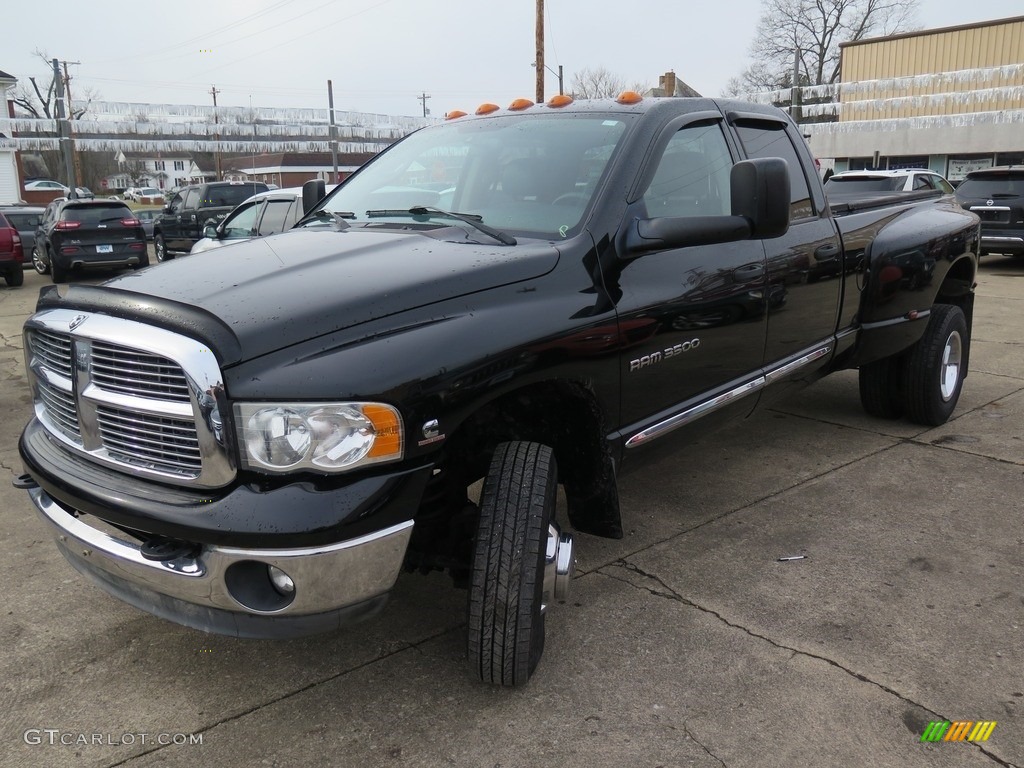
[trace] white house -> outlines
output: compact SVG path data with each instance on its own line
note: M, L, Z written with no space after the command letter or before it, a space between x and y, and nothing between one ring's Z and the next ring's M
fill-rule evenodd
M0 133L0 202L16 202L22 200L21 187L19 182L14 145L5 134ZM0 70L0 107L5 117L10 114L8 103L8 92L13 89L17 81L14 77Z
M189 155L156 155L118 151L115 158L120 171L105 178L107 189L121 189L133 186L152 186L164 190L213 179L214 173L201 170Z

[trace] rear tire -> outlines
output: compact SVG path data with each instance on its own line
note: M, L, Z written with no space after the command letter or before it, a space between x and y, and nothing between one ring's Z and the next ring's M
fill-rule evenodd
M156 259L158 262L162 262L173 259L173 256L167 252L166 243L162 234L157 232L154 236L154 250Z
M18 287L23 285L24 279L24 275L22 267L18 266L5 275L5 281L9 287Z
M50 261L50 267L51 277L54 284L66 283L68 280L68 270L59 264L54 258L52 252L49 253Z
M543 654L545 630L542 608L546 541L556 502L557 467L551 447L537 443L516 441L500 444L495 451L481 492L480 515L469 594L468 625L468 655L471 666L482 681L507 686L517 686L526 683Z
M893 420L902 417L905 412L902 383L904 362L902 355L885 358L862 366L858 370L860 398L863 408L869 414L876 417Z
M928 426L939 426L949 419L956 407L967 371L966 363L969 340L964 312L956 305L935 304L932 309L924 335L910 350L905 359L903 372L904 384L904 399L908 417L915 423Z
M43 275L49 274L50 268L48 264L42 260L38 246L34 246L32 253L32 260L34 269L36 270L38 274Z

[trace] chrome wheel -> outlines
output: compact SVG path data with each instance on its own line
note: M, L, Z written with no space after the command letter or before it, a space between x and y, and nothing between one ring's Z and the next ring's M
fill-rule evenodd
M47 264L43 262L39 252L38 246L34 246L32 252L32 261L34 269L41 275L45 275L49 272L49 268Z
M957 393L960 379L962 354L962 340L958 331L953 331L947 338L942 357L940 386L942 399L947 402Z

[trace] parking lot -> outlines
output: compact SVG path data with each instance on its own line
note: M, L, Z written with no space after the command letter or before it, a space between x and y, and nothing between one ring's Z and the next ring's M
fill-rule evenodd
M577 534L578 567L571 598L548 613L546 654L529 686L515 690L490 689L472 680L464 660L465 593L452 589L446 575L403 575L382 617L342 632L301 640L262 643L207 635L142 614L95 589L64 562L26 497L7 480L21 472L16 440L31 411L19 329L48 278L29 270L22 288L0 287L0 573L6 580L0 673L6 712L0 732L0 766L584 766L1024 766L1024 265L1024 260L985 257L980 274L969 377L953 420L938 429L872 419L860 410L855 371L831 376L774 407L622 480L624 537L618 542ZM921 734L935 720L997 722L988 741L921 743Z

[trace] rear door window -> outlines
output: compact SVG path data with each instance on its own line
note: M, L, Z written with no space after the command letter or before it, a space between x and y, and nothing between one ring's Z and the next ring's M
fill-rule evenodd
M790 173L791 195L791 221L815 215L808 185L798 153L785 129L785 124L767 121L741 122L736 125L736 130L749 158L763 158L780 157L786 160Z
M264 213L259 225L259 236L265 236L280 233L287 228L286 223L291 208L295 203L289 200L273 200L268 200L264 208Z

